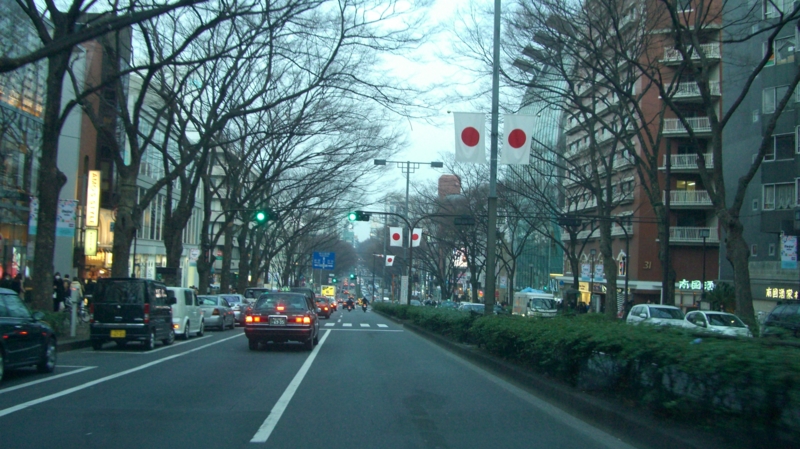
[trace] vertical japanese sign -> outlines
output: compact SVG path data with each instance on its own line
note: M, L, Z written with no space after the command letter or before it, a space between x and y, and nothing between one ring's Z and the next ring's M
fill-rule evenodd
M99 222L100 189L101 175L100 177L101 172L98 170L90 170L88 175L87 190L86 213L86 227L99 227Z
M797 236L793 236L783 235L781 238L781 269L797 269L798 253Z
M97 252L98 229L86 229L84 235L84 256L96 256Z

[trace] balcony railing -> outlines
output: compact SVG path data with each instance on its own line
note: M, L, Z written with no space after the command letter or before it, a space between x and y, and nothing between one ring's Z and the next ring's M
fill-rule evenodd
M708 207L712 206L712 202L707 191L703 190L688 191L682 190L670 192L670 207ZM662 200L666 201L666 192L662 192Z
M611 230L611 236L625 236L627 230L627 236L629 237L633 235L633 226L630 224L624 226L624 228L618 224L613 224Z
M709 230L709 235L706 239L706 243L719 243L719 234L717 228L703 227L670 227L670 244L702 244L703 240L700 234L700 230Z
M618 156L614 159L613 168L616 169L620 169L625 167L632 166L633 164L632 160L622 156Z
M720 45L717 43L712 43L708 44L701 44L700 49L707 58L710 59L719 60L721 56L720 49ZM668 47L664 49L664 57L661 62L679 62L683 60L679 51L674 48ZM691 60L699 60L700 56L698 52L692 50L691 55Z
M697 154L679 154L677 155L671 155L671 170L698 170L697 160L698 158ZM706 169L711 169L714 167L713 154L711 153L705 153L704 156ZM662 169L666 166L667 155L664 155Z
M673 99L690 98L696 98L700 97L700 90L698 84L695 82L685 82L678 85L672 96ZM721 96L720 83L717 81L710 81L709 86L710 94L713 96ZM672 90L674 86L670 85L668 90Z
M688 131L680 120L676 118L664 119L663 135L688 135ZM707 133L711 132L711 127L709 117L689 117L685 119L687 123L696 134L701 133Z

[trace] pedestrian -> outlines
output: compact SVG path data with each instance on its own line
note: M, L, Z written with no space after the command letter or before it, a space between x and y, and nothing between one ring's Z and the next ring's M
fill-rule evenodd
M60 272L56 272L54 276L53 285L53 303L54 311L57 312L60 310L62 302L65 296L64 287L64 282L61 277Z
M0 280L0 288L12 289L12 279L10 274L6 272L3 276L2 280Z
M13 279L10 288L14 291L19 295L22 293L22 275L21 273L17 273L15 277Z

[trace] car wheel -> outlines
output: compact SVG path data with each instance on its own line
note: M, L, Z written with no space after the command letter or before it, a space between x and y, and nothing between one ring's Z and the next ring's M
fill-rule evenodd
M188 340L190 336L190 332L189 331L190 327L190 323L188 321L185 323L183 335L182 333L181 335L181 339L184 340Z
M155 332L152 330L150 330L149 336L144 345L144 349L149 351L153 349L155 345Z
M93 340L91 343L93 350L98 351L96 350L101 350L103 347L103 342L99 340Z
M168 333L168 337L166 339L162 340L162 343L166 346L172 345L173 344L175 340L175 336L174 329L169 329Z
M198 329L197 335L198 337L202 337L204 334L204 321L201 321L199 331Z
M308 340L304 342L304 348L307 350L313 350L314 346L314 338L309 338Z
M250 350L257 350L258 348L258 341L254 339L249 339L248 342L248 346Z
M50 373L54 371L56 365L57 357L56 343L54 338L49 338L47 344L46 348L44 350L43 359L37 365L37 371L41 373Z
M313 343L314 345L318 345L319 341L318 337L318 333L313 339Z

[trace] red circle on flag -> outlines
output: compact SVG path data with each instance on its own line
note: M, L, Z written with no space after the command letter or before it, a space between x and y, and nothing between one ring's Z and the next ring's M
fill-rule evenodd
M476 146L479 142L480 138L480 134L478 130L473 127L467 127L462 130L461 137L462 142L466 145L470 147Z
M419 238L419 234L413 233L412 236L412 240L418 240Z
M526 140L526 135L524 131L520 129L513 129L509 134L507 139L508 143L511 147L516 149L521 147L525 144Z
M389 262L392 262L393 259L394 258L391 257L387 258L388 263Z
M395 233L391 235L392 239L392 240L399 241L401 237L399 233Z

